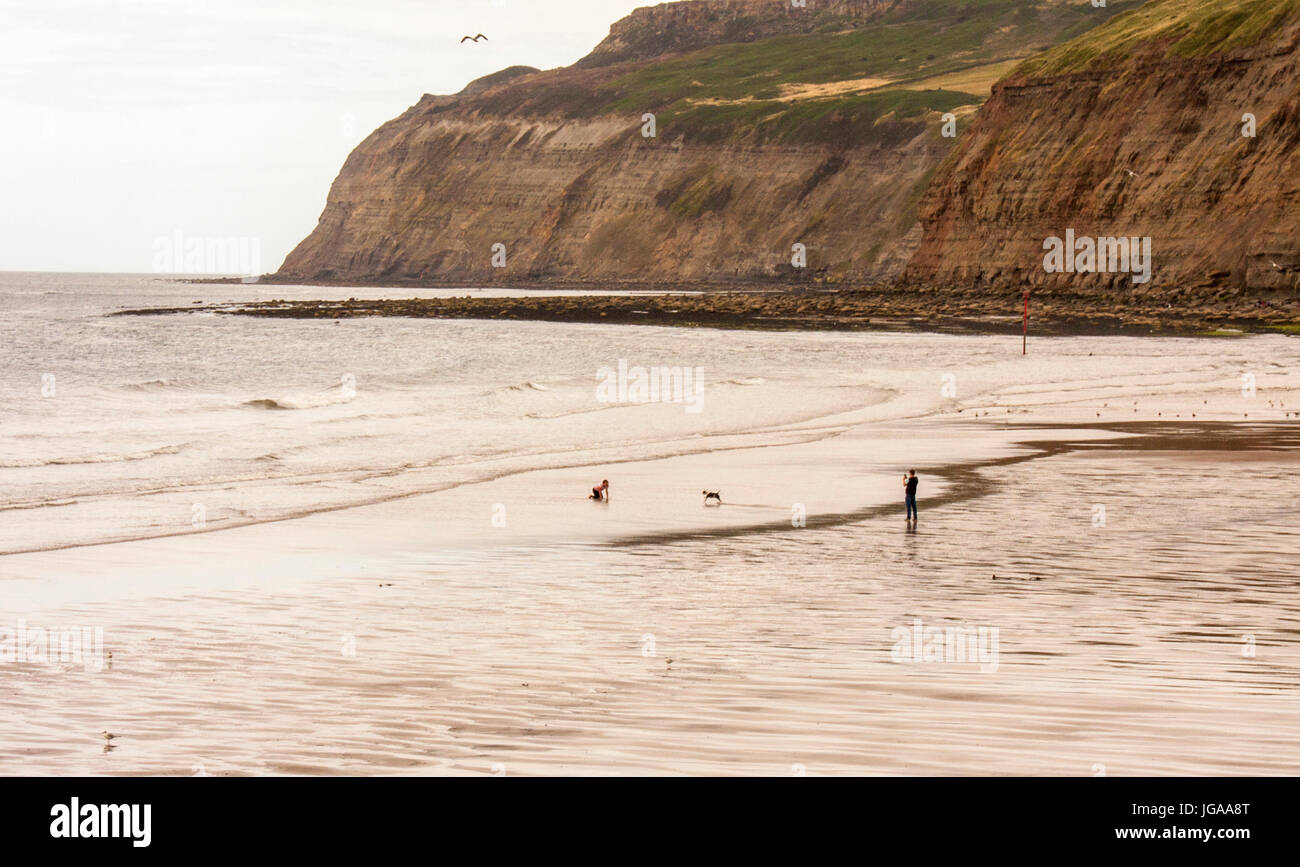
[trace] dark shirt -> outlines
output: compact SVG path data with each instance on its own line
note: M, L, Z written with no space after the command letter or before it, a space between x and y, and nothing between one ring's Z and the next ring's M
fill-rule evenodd
M915 497L919 481L919 477L913 476L906 481L906 495L909 497Z

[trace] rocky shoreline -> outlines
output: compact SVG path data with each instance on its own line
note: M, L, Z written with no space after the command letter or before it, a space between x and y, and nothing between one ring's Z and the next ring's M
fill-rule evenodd
M124 310L115 315L161 315L198 312L260 317L334 319L377 316L421 318L524 320L772 330L900 330L993 333L1017 333L1021 330L1022 298L1018 292L979 290L926 289L702 291L683 285L651 294L382 299L312 300L280 300ZM1295 293L1206 288L1172 293L1124 291L1107 294L1059 290L1035 290L1030 303L1030 331L1037 334L1180 334L1226 336L1237 333L1264 332L1300 333L1300 300Z

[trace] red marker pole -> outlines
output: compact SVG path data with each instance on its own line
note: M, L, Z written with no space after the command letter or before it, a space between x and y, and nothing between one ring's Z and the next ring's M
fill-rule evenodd
M1030 293L1027 288L1024 292L1024 311L1022 337L1022 355L1027 355L1027 323L1029 308L1029 297Z

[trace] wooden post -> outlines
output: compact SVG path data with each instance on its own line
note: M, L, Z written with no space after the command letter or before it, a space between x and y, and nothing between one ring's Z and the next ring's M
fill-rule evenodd
M1029 308L1029 300L1030 292L1027 288L1024 292L1024 308L1022 332L1022 355L1027 355L1027 324Z

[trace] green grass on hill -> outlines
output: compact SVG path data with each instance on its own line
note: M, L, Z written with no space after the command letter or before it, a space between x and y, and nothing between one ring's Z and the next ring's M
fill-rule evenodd
M655 111L662 132L685 133L691 141L776 141L794 143L851 141L900 133L876 127L883 118L906 120L983 101L979 95L911 83L1025 56L1097 25L1123 10L1137 7L1143 0L1111 0L1107 8L1094 8L1085 0L922 0L853 30L830 19L819 32L714 46L673 57L585 73L581 84L563 74L498 91L475 104L487 113L559 115L574 118L619 114L635 117ZM866 88L781 101L785 86L830 84L861 79L884 79L898 84L866 93Z
M603 85L599 95L607 99L603 110L617 113L662 110L691 97L773 99L784 84L816 84L864 78L885 78L902 81L914 80L1026 54L1093 27L1122 10L1135 7L1141 0L1115 0L1106 8L1093 8L1086 2L1040 6L1026 0L931 0L908 9L906 19L872 23L855 30L779 37L754 42L715 46L634 69Z
M1038 4L1019 0L929 0L906 8L905 14L851 30L808 34L711 47L633 69L602 85L596 97L604 101L601 113L657 112L661 126L684 132L694 141L718 142L741 138L791 143L860 141L872 136L878 121L887 116L902 120L982 102L981 96L957 91L891 89L780 102L783 85L824 84L861 79L886 79L903 84L1015 57L1093 27L1122 10L1137 6L1142 0L1115 0L1106 8L1092 8L1087 2ZM699 104L705 100L750 100L728 104Z
M1256 44L1300 13L1300 0L1152 0L1144 5L1115 17L1096 29L1025 62L1012 73L1018 77L1037 77L1078 72L1100 65L1121 60L1145 44L1167 44L1166 56L1191 58L1226 52Z
M919 118L930 112L946 112L962 105L979 104L983 99L976 95L952 91L891 89L862 94L852 94L835 98L790 102L762 101L724 105L691 106L679 111L671 109L660 115L661 128L688 131L693 143L721 143L739 139L776 143L854 144L875 138L877 123L888 115L899 121Z

